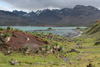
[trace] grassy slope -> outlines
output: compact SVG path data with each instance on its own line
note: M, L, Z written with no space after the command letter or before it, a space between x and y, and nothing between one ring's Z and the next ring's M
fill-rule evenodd
M38 54L34 54L31 56L23 55L20 53L13 53L9 56L10 55L6 56L4 56L1 52L0 55L0 67L13 67L13 66L9 64L9 60L10 62L12 57L15 60L21 61L22 62L21 65L17 66L20 67L26 67L24 66L30 67L34 67L32 66L37 67L67 67L65 66L70 67L86 67L89 63L93 63L91 64L95 67L100 67L100 47L99 45L95 46L94 45L97 39L100 39L100 32L98 32L94 34L88 35L85 34L79 37L70 39L69 41L63 42L56 42L60 45L64 47L64 51L62 53L58 54L57 53L55 54L43 54L45 55ZM79 53L74 52L68 53L66 52L71 49L77 49L81 52ZM67 61L66 63L64 59L60 58L60 54L69 59L65 60ZM92 29L90 30L92 31L87 32L90 34L90 32L99 28L98 26L98 28L96 27L97 28L93 27L96 29L89 28L88 30ZM79 43L79 45L75 45L78 43ZM79 48L80 46L84 48ZM50 64L48 63L49 61L50 63ZM40 64L35 64L38 63ZM15 67L17 67L16 65Z
M35 65L35 67L37 66L41 67L39 66L43 67L48 66L48 67L52 66L55 67L55 66L59 67L57 66L62 67L60 66L64 67L62 66L75 67L73 66L80 67L86 67L86 64L87 66L90 62L91 63L97 67L99 67L100 53L100 49L99 51L100 46L93 46L95 41L98 36L93 35L91 36L82 36L78 38L72 39L72 42L68 42L64 43L58 42L59 44L65 47L64 51L61 54L69 58L73 58L71 59L67 62L63 62L65 61L63 59L59 57L59 54L55 54L53 55L47 54L43 55L33 54L33 56L26 56L19 53L16 53L9 56L4 56L1 52L0 55L0 60L1 58L0 62L0 64L1 62L0 67L7 67L5 66L9 67L7 66L11 67L11 65L7 63L9 62L7 61L11 61L11 58L14 58L12 59L20 61L22 62L20 66L17 67L25 67L23 66L28 65L28 67L30 66L31 67L35 64L33 63L42 63L40 64ZM81 49L77 48L77 49L81 51L81 53L79 53L79 55L75 52L70 53L66 53L66 51L70 50L69 49L78 47L81 46L86 47ZM77 41L82 43L84 45L76 45L77 43L73 41ZM51 62L51 64L48 64L48 62ZM56 61L59 63L54 63ZM73 56L78 55L75 57ZM92 37L94 38L91 38Z
M97 21L97 22L90 27L89 28L87 31L88 34L92 34L97 32L100 31L100 20Z
M9 65L8 62L9 61L10 61L12 57L14 59L22 62L20 66L17 67L25 67L23 66L28 65L28 67L32 67L33 65L36 67L36 66L43 67L47 66L48 67L52 66L55 67L55 66L59 67L57 66L62 67L60 66L64 67L62 66L75 67L73 66L80 67L86 67L86 64L87 66L90 62L91 63L97 67L99 67L100 65L99 66L100 61L99 63L100 57L100 46L93 46L97 37L100 38L97 36L100 36L98 32L97 34L96 34L89 36L90 35L86 36L82 36L77 38L72 39L71 42L68 42L68 41L65 43L57 42L61 45L64 46L65 50L64 48L63 54L62 52L61 54L69 58L73 58L71 59L67 62L63 62L65 61L63 59L59 57L59 54L49 55L51 54L40 55L40 56L37 54L33 54L33 56L29 56L21 55L20 53L16 53L9 56L4 56L1 52L0 55L0 60L1 58L0 62L0 64L1 62L0 67L7 67L5 66L9 67L7 66L11 67L10 63ZM77 49L75 48L81 46L86 47L81 49L77 48L80 52L81 50L81 53L77 54L76 52L68 53L65 52L68 51L68 50L73 48ZM76 46L77 42L79 42L83 44L84 45L77 45ZM35 63L42 63L40 64L34 65L34 62ZM51 62L51 64L48 64L48 62ZM56 61L59 63L54 63ZM78 55L75 57L73 56Z
M59 64L63 62L63 60L59 58L57 58L53 55L44 55L46 56L36 54L33 56L26 56L28 55L24 56L26 55L22 55L19 53L13 54L9 56L4 56L1 52L0 54L0 60L1 58L0 62L0 64L1 62L0 67L7 67L5 66L10 67L14 67L11 65L7 63L12 60L10 59L12 58L18 61L21 61L21 65L17 67L19 67L32 66L36 65L36 63L41 63L41 65L42 66L43 64L43 66L47 65L51 65L47 63L50 62L53 64L56 60L58 63L56 63ZM40 65L40 64L37 64L39 65ZM14 66L16 67L18 66ZM56 65L56 64L55 64L55 65Z

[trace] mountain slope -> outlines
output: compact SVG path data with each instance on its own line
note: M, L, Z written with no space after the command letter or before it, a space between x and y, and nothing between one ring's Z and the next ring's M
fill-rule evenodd
M86 26L86 25L94 23L96 20L100 19L100 10L99 10L96 8L92 6L86 6L80 5L76 5L73 9L71 8L55 9L52 10L46 9L42 11L33 12L33 11L28 13L26 12L14 10L13 12L5 11L0 11L0 21L1 19L0 24L3 25L48 25L63 26Z
M97 9L97 8L90 6L86 6L78 5L74 7L71 11L70 15L67 16L62 19L64 20L61 20L60 24L62 22L66 24L73 25L86 25L94 23L94 22L100 18L100 10Z

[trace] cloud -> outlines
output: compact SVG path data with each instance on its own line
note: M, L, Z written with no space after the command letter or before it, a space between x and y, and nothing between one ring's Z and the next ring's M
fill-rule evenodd
M0 5L0 10L12 11L12 9L6 6L2 5Z
M72 8L76 5L87 5L85 6L90 5L91 5L95 7L100 8L99 6L100 6L99 2L100 4L100 0L0 0L0 2L4 2L9 4L10 6L11 4L11 8L15 8L21 10L31 11L35 11L40 9L51 8L51 9L56 8L66 8L64 7Z

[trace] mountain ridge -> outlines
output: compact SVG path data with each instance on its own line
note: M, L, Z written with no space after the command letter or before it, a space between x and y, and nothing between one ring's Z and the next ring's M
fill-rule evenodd
M49 10L51 9L46 9L41 11L41 9L39 12L39 10L35 12L32 12L34 11L28 13L23 11L19 11L15 10L12 12L0 10L0 21L1 19L0 23L2 27L2 25L5 26L12 26L10 25L15 26L19 26L17 25L22 26L42 26L47 25L62 26L86 26L90 24L93 24L96 20L100 19L100 10L92 6L85 6L81 5L77 5L73 8L69 8L57 9Z

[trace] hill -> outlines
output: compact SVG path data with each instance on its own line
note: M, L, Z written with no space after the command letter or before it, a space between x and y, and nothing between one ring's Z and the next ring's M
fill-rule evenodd
M8 29L6 29L0 28L0 51L4 51L6 48L6 50L10 49L13 50L17 50L26 48L26 46L30 47L30 50L35 49L37 49L41 47L42 45L49 44L49 43L41 39L40 38L33 35L27 32L24 32L20 30L16 29L15 29L8 27ZM9 29L11 30L8 30Z
M98 20L98 21L93 24L93 25L88 28L87 32L88 34L92 34L98 32L100 32L100 20Z

